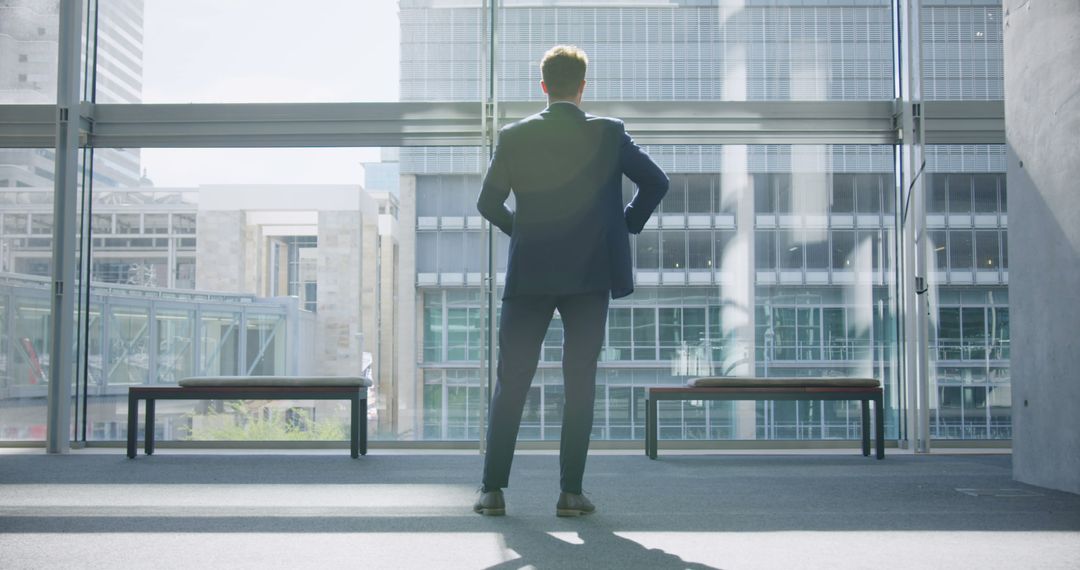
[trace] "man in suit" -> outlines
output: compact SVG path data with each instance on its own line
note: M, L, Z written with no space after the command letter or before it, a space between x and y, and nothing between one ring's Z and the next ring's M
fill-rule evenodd
M537 367L541 345L555 310L561 314L564 331L563 363L564 403L560 448L561 492L556 508L557 516L576 516L593 512L595 508L582 493L582 480L592 426L597 362L603 343L609 298L623 297L634 291L629 233L639 233L669 187L667 175L631 140L620 120L589 115L579 108L585 86L586 54L576 47L559 45L548 51L541 60L542 87L550 102L544 111L502 128L478 201L479 213L511 237L499 332L499 357L496 384L490 408L482 489L473 510L484 515L505 515L504 498L524 403ZM624 173L639 187L630 203L623 207L621 186ZM505 203L512 190L515 198L514 212Z

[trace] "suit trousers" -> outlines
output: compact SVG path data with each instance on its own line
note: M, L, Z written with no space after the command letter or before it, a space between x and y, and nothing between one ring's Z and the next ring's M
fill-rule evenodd
M487 443L483 476L484 487L490 489L507 487L524 404L537 367L542 343L555 310L559 311L564 328L563 355L564 400L560 448L560 485L563 492L580 494L593 421L597 361L603 344L610 292L603 291L560 296L536 295L515 296L503 300L499 329L499 353L496 383L488 416Z

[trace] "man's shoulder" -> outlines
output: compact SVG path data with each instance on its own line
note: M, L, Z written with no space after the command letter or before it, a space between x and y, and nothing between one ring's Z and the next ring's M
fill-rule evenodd
M504 126L499 129L499 135L500 145L516 139L528 139L531 133L549 128L552 123L559 120L547 117L542 113L536 113ZM605 132L613 133L617 136L625 133L625 126L622 120L615 118L595 115L584 113L585 122L594 128L598 127Z
M540 118L540 114L534 114L506 125L499 129L499 141L501 145L506 145L512 139L517 138L517 133L528 130L531 124L536 123Z
M608 123L609 124L617 126L623 126L624 122L620 119L612 117L594 115L590 113L584 113L587 121Z
M500 135L520 130L543 119L542 115L540 113L536 113L513 122L504 126L499 129Z
M625 130L625 126L623 121L617 118L594 115L586 113L585 116L587 122L601 124L607 127L620 130Z

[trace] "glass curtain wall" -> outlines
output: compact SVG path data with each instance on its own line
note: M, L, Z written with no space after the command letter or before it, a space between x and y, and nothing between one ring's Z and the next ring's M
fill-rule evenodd
M671 176L673 186L645 231L634 239L637 292L612 304L598 380L594 437L601 439L634 439L643 435L645 387L683 383L690 377L706 375L814 376L873 376L895 393L894 167L891 146L667 145L647 148ZM786 3L675 2L654 6L596 0L588 2L501 2L497 20L496 91L499 103L528 101L541 111L545 100L539 86L539 61L545 50L558 43L575 43L590 55L584 109L594 101L760 101L893 100L892 16L890 2ZM418 282L424 312L425 435L436 438L478 435L470 417L447 402L473 410L485 384L478 357L465 343L482 335L483 297L467 288L429 278ZM661 404L660 437L680 439L768 439L857 438L858 412L852 405L830 402L666 403ZM402 2L402 38L417 38L425 47L403 52L403 95L420 100L454 100L481 92L466 74L452 81L424 82L428 74L469 64L468 54L428 46L445 45L476 19L477 5L434 1ZM556 316L546 336L540 366L528 397L521 438L558 440L562 409L561 322ZM624 199L629 200L634 188L627 183ZM889 413L889 430L895 430L895 415Z
M126 389L138 385L174 385L184 377L250 375L367 376L374 382L367 415L373 438L408 437L397 428L416 422L397 410L397 402L415 400L411 385L400 385L395 354L402 319L393 300L408 293L400 289L400 248L414 246L398 226L403 191L397 176L387 178L390 186L365 173L398 168L398 149L152 149L139 153L146 172L139 187L95 185L92 198L93 220L87 385L88 440L114 440L126 436ZM348 403L332 401L162 402L159 406L156 436L164 440L307 439L344 439L348 432ZM455 263L470 259L469 267L479 267L483 250L457 248ZM227 185L220 183L221 172L239 169ZM166 165L183 165L191 172L185 176ZM98 150L101 158L126 150ZM342 184L325 183L327 176L339 177ZM325 171L320 175L309 172L314 164ZM421 256L418 268L433 261Z
M368 419L374 438L476 441L484 408L486 234L474 206L487 157L481 147L346 145L329 137L312 148L189 148L176 136L155 148L95 148L82 222L91 287L80 320L79 439L105 441L125 438L124 393L132 385L175 383L185 376L265 374L370 374L375 382ZM889 433L898 436L894 147L885 145L687 144L645 145L671 176L672 189L646 230L633 240L637 292L611 305L600 367L595 438L618 440L642 438L644 389L702 375L872 376L885 382ZM88 1L88 99L97 103L331 103L335 102L474 103L479 106L487 87L488 20L481 0L336 1L303 12L286 2ZM555 43L577 43L591 56L584 110L618 101L890 101L894 100L893 1L882 0L822 2L502 0L497 11L494 90L498 101L543 109L538 60ZM933 435L943 438L1009 438L1007 220L1001 148L986 146L930 146L926 152L927 222L937 265L932 275ZM0 171L0 439L44 439L49 261L53 149L1 149ZM1001 99L1001 8L983 0L920 0L924 97L933 100ZM857 407L833 402L681 403L661 407L661 437L668 439L850 439L859 437ZM335 403L298 402L184 403L159 411L159 439L339 439L344 414ZM0 104L55 102L56 2L0 1ZM548 332L520 434L523 439L558 440L561 415L561 323L557 317ZM508 238L499 234L495 252L496 284L503 283ZM266 21L257 29L248 25L254 12Z
M1006 202L1005 149L1003 145L934 145L926 148L926 221L932 254L928 281L930 288L931 435L943 439L1011 439L1011 378L1009 370L1008 221ZM1003 16L1001 3L983 0L962 3L941 0L922 0L920 25L923 54L923 92L925 100L974 101L1003 99Z
M46 400L51 359L50 348L52 251L54 231L54 167L56 156L54 148L0 147L0 441L43 441L46 434ZM60 9L58 0L0 0L0 105L55 105L57 98L58 41ZM81 152L77 171L81 173L84 165Z
M187 148L99 149L95 155L92 224L87 364L81 390L87 404L87 440L105 441L126 438L125 392L132 385L173 385L188 375L365 375L373 380L367 419L372 439L416 439L421 437L422 382L416 377L413 298L417 280L435 274L442 282L479 287L484 255L478 216L467 207L484 163L479 148L466 147L467 160L448 156L448 149L340 148ZM135 0L117 5L101 3L97 38L99 102L140 103L277 103L381 102L402 100L398 53L409 46L399 40L397 2L327 2L314 11L298 12L287 2L198 3L191 5ZM319 401L177 402L159 404L156 436L164 440L341 440L347 438L348 403ZM458 38L459 47L480 58L483 27L476 20ZM457 224L447 216L425 226L424 209L441 202L456 204ZM472 83L479 85L479 62L454 74L473 73ZM254 12L262 15L258 30L246 25ZM457 282L447 268L458 268Z

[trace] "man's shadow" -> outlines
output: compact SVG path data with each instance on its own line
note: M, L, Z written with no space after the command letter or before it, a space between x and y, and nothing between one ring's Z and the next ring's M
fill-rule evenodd
M509 518L502 519L497 526L503 537L505 548L515 552L521 557L488 567L488 570L503 570L516 569L529 565L539 568L645 568L661 570L671 569L718 570L712 566L685 561L678 556L659 549L649 549L634 541L618 536L597 517L593 515L588 517L566 521L560 528L548 525L540 529L540 521ZM582 544L574 544L553 536L548 532L563 533L576 533Z

